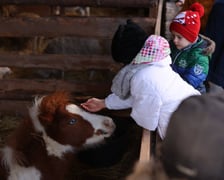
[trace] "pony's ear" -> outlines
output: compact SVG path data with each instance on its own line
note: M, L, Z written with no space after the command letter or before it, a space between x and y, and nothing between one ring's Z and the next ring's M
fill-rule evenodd
M69 101L69 97L68 93L67 93L63 91L59 91L47 96L46 96L43 98L40 106L40 110L39 117L42 123L51 122L53 121L54 117L54 116L61 107L65 107L68 103Z
M41 122L42 123L46 124L47 123L51 123L53 120L53 115L55 114L57 107L58 109L58 104L53 101L53 99L51 99L47 96L45 97L44 97L41 103L40 109L39 118Z

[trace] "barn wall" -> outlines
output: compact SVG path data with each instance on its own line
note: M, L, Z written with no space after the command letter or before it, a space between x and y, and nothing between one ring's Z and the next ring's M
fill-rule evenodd
M132 19L146 30L148 34L154 33L158 8L158 1L130 1L102 1L101 4L96 4L92 1L54 1L25 1L27 0L20 1L6 0L0 2L1 8L1 14L0 19L1 23L0 34L0 41L2 42L0 48L0 67L9 67L13 72L1 80L0 87L0 100L1 98L0 110L5 111L11 111L12 106L16 106L19 103L30 102L34 95L40 95L63 89L69 91L80 99L92 96L105 97L110 91L111 80L119 69L121 65L114 62L110 54L110 47L112 36L119 24L125 23L128 18ZM86 6L84 7L75 7L78 5ZM4 106L5 103L13 105Z
M39 0L4 0L0 2L0 19L1 23L0 34L0 67L10 67L12 73L2 78L0 85L0 111L1 115L11 113L27 115L27 108L31 103L34 96L50 93L56 90L65 90L71 92L74 96L74 100L81 102L92 96L100 97L105 97L110 91L111 81L117 71L121 68L120 64L115 63L111 57L110 50L111 39L117 27L121 23L125 23L128 18L132 19L149 33L160 34L161 16L161 12L163 4L163 0L128 0L124 1L110 0L105 1L71 0L56 1L52 0L47 1ZM135 153L139 154L140 149L140 159L149 159L151 149L150 132L144 130L141 145L139 140ZM129 115L129 111L104 111L102 113L124 119L128 118L128 122L130 123ZM140 128L134 125L138 132L138 139L141 135ZM133 160L132 163L125 163L132 166ZM130 167L124 169L130 171ZM85 6L80 8L75 6ZM100 169L101 172L106 170ZM139 158L135 155L135 159Z

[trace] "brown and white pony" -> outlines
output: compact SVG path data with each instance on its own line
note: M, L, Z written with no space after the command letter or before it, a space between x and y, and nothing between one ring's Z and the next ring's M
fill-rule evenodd
M41 97L36 97L34 103L29 109L29 117L23 120L17 128L9 137L6 142L5 146L2 150L0 156L1 163L0 166L0 180L65 180L73 161L76 152L86 147L94 146L96 144L103 142L104 138L111 136L114 131L115 127L113 120L109 117L90 113L85 111L78 106L70 102L69 95L64 92L55 92L53 94Z

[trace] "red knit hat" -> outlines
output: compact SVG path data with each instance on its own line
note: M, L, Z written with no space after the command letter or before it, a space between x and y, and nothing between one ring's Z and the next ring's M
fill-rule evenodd
M175 17L171 23L170 27L170 31L174 31L180 34L188 40L188 41L193 42L195 41L199 33L201 25L200 19L204 14L204 8L200 3L196 2L197 3L193 3L190 7L190 10L185 11L181 12Z

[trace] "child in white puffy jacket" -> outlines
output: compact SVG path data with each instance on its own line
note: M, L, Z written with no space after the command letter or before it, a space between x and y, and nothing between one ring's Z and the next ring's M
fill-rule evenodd
M156 35L151 35L148 37L142 29L135 23L129 20L126 25L120 25L113 38L112 45L112 55L116 62L123 62L125 65L114 78L111 90L113 92L104 99L92 98L81 104L83 108L91 112L96 112L106 108L116 110L132 108L131 115L138 125L151 131L153 131L157 129L159 134L162 139L165 137L166 129L171 115L183 100L193 95L200 95L200 92L196 90L186 82L176 73L172 69L170 65L171 63L170 50L169 43L163 37ZM118 46L124 46L122 48Z

